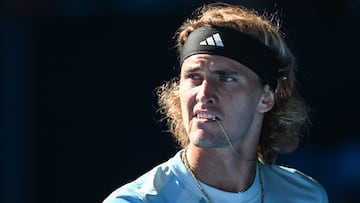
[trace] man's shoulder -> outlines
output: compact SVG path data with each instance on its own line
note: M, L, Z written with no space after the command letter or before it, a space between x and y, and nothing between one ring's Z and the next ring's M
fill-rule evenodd
M316 202L327 202L327 194L325 190L321 184L316 180L312 177L295 168L275 164L269 165L263 164L264 181L267 186L268 190L273 190L274 194L280 193L297 195L302 196L306 195L310 198L316 200L320 200Z
M154 184L159 177L158 176L163 173L157 173L160 171L167 170L162 167L162 165L159 165L143 174L137 178L119 187L115 190L105 199L103 203L108 203L137 202L142 202L143 196L146 194L152 194L152 193L156 194L156 188Z
M144 197L150 195L155 195L159 194L159 191L169 183L171 178L173 178L172 166L173 162L171 158L169 160L159 164L135 179L130 181L127 183L121 186L115 190L105 199L103 203L110 203L134 202L143 202Z
M303 184L313 186L318 186L319 184L314 178L310 176L295 168L275 164L269 165L264 164L264 169L265 173L269 173L265 176L267 176L270 178L275 178L279 180L290 182L298 184Z

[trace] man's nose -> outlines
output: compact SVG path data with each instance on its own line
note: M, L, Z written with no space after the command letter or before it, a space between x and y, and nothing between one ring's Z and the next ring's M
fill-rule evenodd
M216 84L215 82L208 79L206 79L202 81L201 85L198 86L198 91L196 97L197 101L206 105L207 104L211 104L215 103L215 101L216 93L215 95L216 89Z

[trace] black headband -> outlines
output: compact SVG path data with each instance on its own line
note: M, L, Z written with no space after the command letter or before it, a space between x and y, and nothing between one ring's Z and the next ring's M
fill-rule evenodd
M249 35L229 28L221 27L202 27L191 32L184 44L180 54L180 66L188 56L199 54L213 54L227 57L237 61L246 66L258 75L262 80L273 88L275 88L278 72L276 68L278 61L275 53L266 46L263 43Z

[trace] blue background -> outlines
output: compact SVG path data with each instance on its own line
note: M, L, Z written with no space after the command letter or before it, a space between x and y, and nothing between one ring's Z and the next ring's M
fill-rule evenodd
M126 1L74 0L3 0L0 4L0 153L0 203L32 202L36 203L61 202L101 202L110 192L172 156L177 150L177 146L166 130L164 123L160 123L154 88L177 73L172 70L177 64L173 36L176 30L195 8L208 1L183 0L175 1L155 0L151 1L139 0ZM282 29L286 34L289 45L298 58L300 90L312 109L311 114L312 127L309 136L304 137L298 150L290 154L279 156L278 163L296 168L312 176L322 184L328 192L331 203L359 202L360 175L359 102L359 64L360 0L245 1L226 1L240 4L266 12L278 11L282 20Z

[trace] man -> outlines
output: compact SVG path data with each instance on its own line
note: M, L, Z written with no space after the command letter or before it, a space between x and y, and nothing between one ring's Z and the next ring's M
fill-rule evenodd
M181 69L180 77L169 81L158 88L159 105L168 122L170 130L177 139L182 148L175 156L133 181L119 188L105 199L103 203L138 202L200 203L259 202L328 202L327 195L322 186L312 178L294 169L283 167L275 164L277 154L293 151L297 148L301 135L307 131L308 119L306 104L297 91L295 81L295 59L286 45L277 22L273 22L254 11L235 5L215 3L204 6L197 10L196 17L186 20L176 33Z

